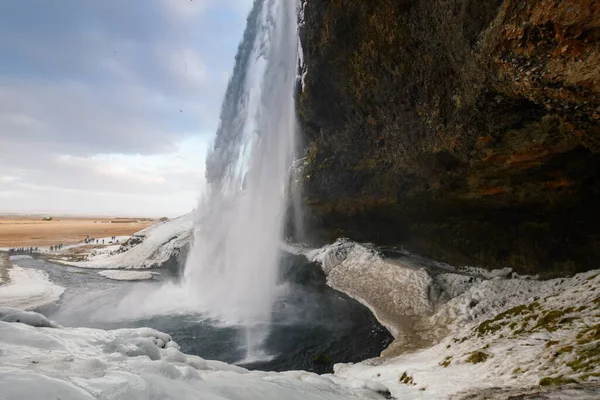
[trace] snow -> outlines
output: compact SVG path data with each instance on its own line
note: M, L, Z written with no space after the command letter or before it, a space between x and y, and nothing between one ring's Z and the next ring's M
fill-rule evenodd
M303 252L309 260L320 263L327 277L328 286L343 292L365 305L372 311L381 324L385 326L397 340L392 348L415 342L420 339L414 330L414 325L419 325L419 320L431 316L440 305L462 293L474 284L480 282L482 278L467 274L445 264L437 263L406 253L402 259L391 259L385 257L371 245L356 243L346 239L340 239L333 244L319 249L305 249L297 248L296 252ZM424 339L430 341L438 337L430 335Z
M475 268L457 268L425 259L404 251L397 251L398 257L393 259L386 257L371 245L340 239L334 244L318 249L307 249L297 246L286 246L286 250L307 256L310 260L321 264L329 285L353 297L369 307L380 321L395 335L396 340L379 358L355 364L339 364L335 366L335 376L348 379L373 380L390 388L393 396L399 399L497 398L502 399L523 394L553 398L600 398L600 313L600 273L594 271L568 278L540 281L530 277L519 277L508 268L492 271ZM578 385L560 389L539 388L540 379L545 378L577 381ZM476 352L482 352L486 360L476 364L466 361Z
M35 312L25 311L17 309L12 308L0 307L0 321L7 322L20 322L31 326L38 327L49 327L56 328L60 326L54 322L49 320L44 316L40 314Z
M0 307L9 307L30 310L57 302L65 289L53 283L49 279L48 274L43 271L21 267L14 265L8 271L9 280L7 284L0 286Z
M600 362L597 351L600 346L600 316L597 312L600 302L599 275L597 270L573 277L546 281L516 279L492 279L475 284L470 289L441 307L429 320L429 329L445 325L451 334L434 346L388 359L371 360L356 364L337 364L334 375L348 379L371 379L387 386L395 397L407 400L424 398L446 399L461 393L479 393L480 398L507 398L505 391L491 395L491 388L503 388L513 395L520 390L537 387L543 377L558 378L594 386L561 391L556 398L597 398L600 394ZM479 363L469 363L469 357L475 352L481 352L489 358ZM553 312L558 313L554 321L546 324ZM403 375L410 377L403 384L400 380ZM579 368L577 362L587 363L584 368ZM589 356L589 350L596 351L595 356Z
M116 280L127 281L131 281L146 280L153 279L154 275L158 275L160 273L149 271L143 271L121 270L106 270L98 272L98 274L109 279Z
M9 260L13 261L26 260L31 259L34 257L27 255L16 255L12 256L9 256Z
M169 260L171 256L190 243L193 225L193 215L190 213L183 216L155 224L135 234L126 242L119 245L107 246L100 249L94 249L87 257L86 261L71 261L57 257L51 261L82 268L101 269L145 269L160 266Z
M335 377L321 376L302 371L294 371L282 373L264 372L251 372L242 368L181 353L177 344L166 334L148 328L107 331L82 328L37 328L21 323L9 323L0 321L0 386L2 390L0 396L3 400L60 398L64 399L133 399L264 400L304 400L383 399L382 395L375 392L388 390L380 384L357 380L349 381Z

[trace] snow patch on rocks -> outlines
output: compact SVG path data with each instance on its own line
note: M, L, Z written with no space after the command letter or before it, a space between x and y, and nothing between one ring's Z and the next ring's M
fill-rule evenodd
M101 269L147 269L161 266L173 256L178 254L191 242L193 227L193 214L189 213L183 216L155 224L135 234L127 241L120 245L108 246L101 249L94 249L87 257L86 261L70 261L66 259L56 258L51 261L82 268Z

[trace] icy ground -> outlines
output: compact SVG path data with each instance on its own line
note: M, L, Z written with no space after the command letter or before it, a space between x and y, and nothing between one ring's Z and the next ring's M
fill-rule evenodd
M131 281L148 280L153 279L154 276L160 274L156 272L146 271L120 270L106 270L98 272L98 274L109 279L115 280L126 281Z
M18 266L6 267L8 279L0 287L0 307L12 307L26 310L30 310L50 304L59 300L65 289L49 281L48 274L43 271L18 267Z
M146 269L161 266L169 260L172 256L177 254L190 243L191 239L193 223L193 214L189 213L183 216L155 224L135 234L124 243L104 247L91 250L89 254L83 255L84 260L73 260L69 252L61 252L54 255L50 261L81 268L104 269Z
M412 256L391 260L367 245L341 240L333 245L306 253L308 257L321 263L328 277L328 284L351 295L369 306L382 321L396 333L398 341L385 352L386 357L353 365L336 364L335 375L352 379L369 379L385 384L398 399L489 398L506 398L528 392L535 393L564 385L568 388L552 394L553 398L600 399L600 272L593 271L570 278L541 281L511 274L509 270L487 272L475 269L457 269ZM533 398L542 398L532 393Z
M75 329L58 327L39 314L22 312L12 309L0 309L0 398L4 400L17 400L58 399L65 400L88 399L134 399L261 400L304 400L383 399L375 390L386 391L381 385L357 380L348 380L331 376L320 376L302 371L281 373L250 372L242 368L183 354L168 335L148 328L108 331L80 328Z

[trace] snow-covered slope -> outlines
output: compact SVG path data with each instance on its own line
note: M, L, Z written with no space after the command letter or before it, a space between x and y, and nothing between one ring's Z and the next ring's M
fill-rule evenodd
M320 263L327 277L328 285L349 295L370 308L379 321L393 334L396 340L385 354L393 354L408 348L421 347L442 338L446 333L441 325L436 331L427 326L421 330L422 321L427 319L442 305L488 277L482 271L468 270L462 271L445 264L435 262L407 253L402 253L404 257L393 259L385 257L373 247L367 244L360 244L341 238L333 244L319 249L302 251L310 260ZM510 271L500 271L505 275Z
M193 212L183 216L155 224L135 234L126 242L121 245L108 246L104 248L95 250L87 256L86 261L70 261L59 256L50 261L83 268L108 269L119 269L123 268L138 269L151 268L161 266L174 255L178 255L191 241L193 224Z
M37 328L21 323L2 322L9 313L12 321L16 319L37 324L46 319L41 316L36 320L30 315L19 316L19 310L0 309L0 399L15 400L59 399L63 400L94 399L134 399L259 400L303 400L384 399L373 390L387 391L382 385L363 381L328 377L300 371L282 373L250 372L242 368L183 354L168 335L148 328L108 331L80 328Z
M593 271L570 278L541 281L528 277L518 277L508 269L489 272L471 268L455 268L403 252L397 252L401 257L389 259L373 247L339 239L335 244L320 249L301 252L314 261L321 263L329 285L354 297L370 307L381 321L392 329L398 339L380 358L352 365L336 364L335 375L352 379L373 379L389 387L397 399L438 399L461 398L478 399L545 398L600 399L600 272Z
M29 310L53 303L59 300L65 289L49 281L48 274L43 271L33 269L23 268L16 266L12 266L8 271L9 282L0 286L0 307L11 307Z

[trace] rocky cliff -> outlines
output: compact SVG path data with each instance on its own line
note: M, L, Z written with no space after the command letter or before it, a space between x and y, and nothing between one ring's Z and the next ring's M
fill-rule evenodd
M304 11L305 23L301 30L306 74L303 87L298 94L298 112L305 137L307 165L304 174L304 198L310 211L310 236L321 243L342 236L383 245L399 245L449 263L514 268L521 272L541 272L548 275L565 274L598 266L600 255L600 43L600 2L589 0L307 0Z

